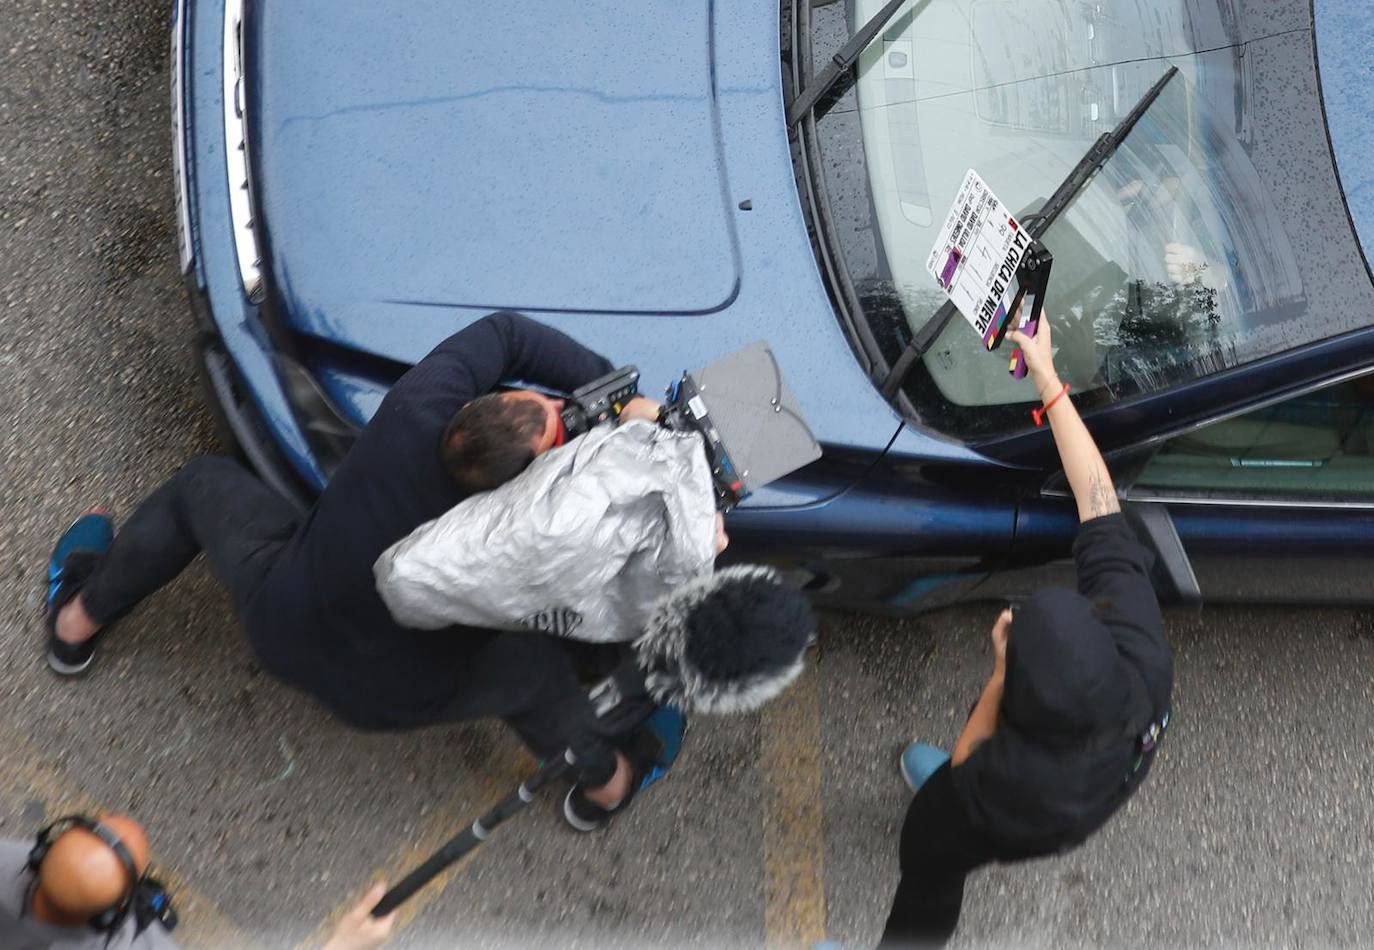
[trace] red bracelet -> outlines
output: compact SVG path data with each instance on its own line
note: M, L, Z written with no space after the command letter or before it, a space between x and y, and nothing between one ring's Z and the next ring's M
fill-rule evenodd
M1060 392L1041 408L1032 410L1032 416L1036 426L1040 427L1044 425L1045 418L1050 409L1070 390L1070 384L1065 383Z

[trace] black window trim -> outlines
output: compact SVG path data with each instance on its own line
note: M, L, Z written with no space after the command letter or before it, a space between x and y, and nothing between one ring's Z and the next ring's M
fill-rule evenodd
M1286 402L1357 379L1374 375L1374 362L1319 380L1310 380L1302 385L1242 406L1233 407L1219 414L1172 431L1156 433L1139 442L1117 448L1105 455L1110 471L1114 460L1147 452L1151 457L1168 441L1234 418ZM1134 484L1144 466L1140 465L1124 485L1117 483L1117 494L1123 501L1206 506L1211 505L1235 507L1270 508L1332 508L1362 510L1374 510L1374 486L1371 486L1371 498L1368 502L1309 499L1282 499L1237 495L1172 494L1165 492L1135 489ZM1040 490L1040 496L1050 498L1072 498L1064 482L1064 471L1060 468L1049 474Z

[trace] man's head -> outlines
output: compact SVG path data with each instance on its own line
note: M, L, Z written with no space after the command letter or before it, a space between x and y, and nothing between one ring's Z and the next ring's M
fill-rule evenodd
M128 899L137 881L146 871L149 859L149 843L145 832L138 823L125 816L103 816L97 821L123 845L126 857L92 831L78 825L66 828L51 843L38 868L38 885L34 895L34 912L41 919L55 924L74 925L89 923L105 912L118 907Z
M441 457L445 467L464 492L470 494L495 488L519 474L538 456L558 443L562 428L560 414L564 402L532 391L516 390L483 396L467 404L456 413L445 430L441 447Z
M1078 593L1065 589L1045 589L999 618L998 624L1011 623L1006 635L1006 675L1001 711L1019 733L1047 745L1074 745L1104 730L1119 727L1134 686L1125 669L1113 636L1092 604Z

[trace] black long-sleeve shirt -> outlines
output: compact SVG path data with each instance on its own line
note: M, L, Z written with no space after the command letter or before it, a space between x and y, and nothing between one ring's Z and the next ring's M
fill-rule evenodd
M472 645L462 630L419 631L395 624L375 589L372 567L379 554L421 524L443 514L465 498L440 461L442 434L457 409L507 380L520 380L568 392L612 370L612 364L563 334L514 313L500 313L479 320L442 343L395 384L353 446L265 584L274 618L268 630L294 629L292 636L249 634L261 659L273 672L316 695L345 719L363 728L397 728L439 721Z
M971 820L998 841L1017 843L1018 848L1057 847L1079 840L1104 823L1144 779L1154 756L1147 754L1135 769L1135 738L1168 710L1172 685L1172 654L1165 637L1161 612L1149 576L1150 557L1120 512L1083 522L1073 548L1078 577L1078 595L1047 590L1043 595L1053 606L1042 609L1040 615L1060 629L1052 640L1078 644L1066 657L1056 650L1022 648L1015 657L1017 623L1011 628L1006 688L998 730L961 765L951 769L952 781ZM1066 714L1093 717L1093 734L1066 741L1053 730ZM1030 643L1049 643L1044 635Z
M997 743L1008 740L1004 725L960 766L944 765L927 780L910 804L900 838L901 877L882 941L882 946L941 946L952 936L959 918L966 874L989 862L1024 860L1078 844L1104 823L1132 795L1148 773L1155 754L1147 751L1133 769L1137 748L1124 736L1107 748L1064 753L1061 760L998 756ZM1168 711L1173 679L1172 653L1164 635L1163 620L1149 576L1149 557L1120 513L1085 521L1074 544L1079 594L1095 605L1101 629L1093 632L1110 637L1117 653L1138 674L1156 718ZM1039 827L1045 815L1060 817L1067 812L1078 816L1071 826Z
M1172 651L1165 637L1163 619L1150 576L1150 555L1137 538L1123 514L1115 513L1089 520L1081 525L1073 550L1077 569L1079 593L1100 607L1103 620L1119 652L1140 674L1157 715L1169 710L1173 679Z

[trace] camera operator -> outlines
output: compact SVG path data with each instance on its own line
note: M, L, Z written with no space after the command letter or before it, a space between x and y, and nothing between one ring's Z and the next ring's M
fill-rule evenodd
M1149 556L1123 518L1107 467L1054 369L1048 316L1033 339L1013 331L1045 408L1035 413L1037 425L1048 419L1082 523L1074 547L1079 590L1047 589L1000 614L993 628L994 670L950 755L932 746L915 742L902 756L902 773L916 793L905 818L900 843L901 878L882 940L883 946L942 946L957 928L966 874L988 862L1025 860L1073 848L1106 822L1143 782L1168 719L1173 662L1149 573Z
M0 840L0 947L10 950L174 950L177 945L169 935L177 923L171 899L162 884L148 875L150 846L145 830L130 817L71 815L43 828L32 843ZM389 940L395 914L375 920L369 913L384 893L385 885L379 884L343 918L322 950L374 950Z
M492 392L502 380L518 379L566 393L610 371L612 364L564 335L513 312L487 316L449 338L396 382L310 511L304 515L233 460L216 457L195 459L146 499L116 536L110 516L96 509L81 518L61 537L48 564L47 637L49 666L60 675L78 675L88 667L105 628L180 573L201 550L232 595L237 614L262 665L282 680L309 693L353 727L368 729L405 729L499 715L539 757L574 749L588 798L607 809L624 799L645 763L632 763L599 728L563 643L534 632L415 630L395 624L374 588L371 565L385 548L472 494L501 485L562 440L561 401L532 391ZM631 418L650 409L631 405Z

